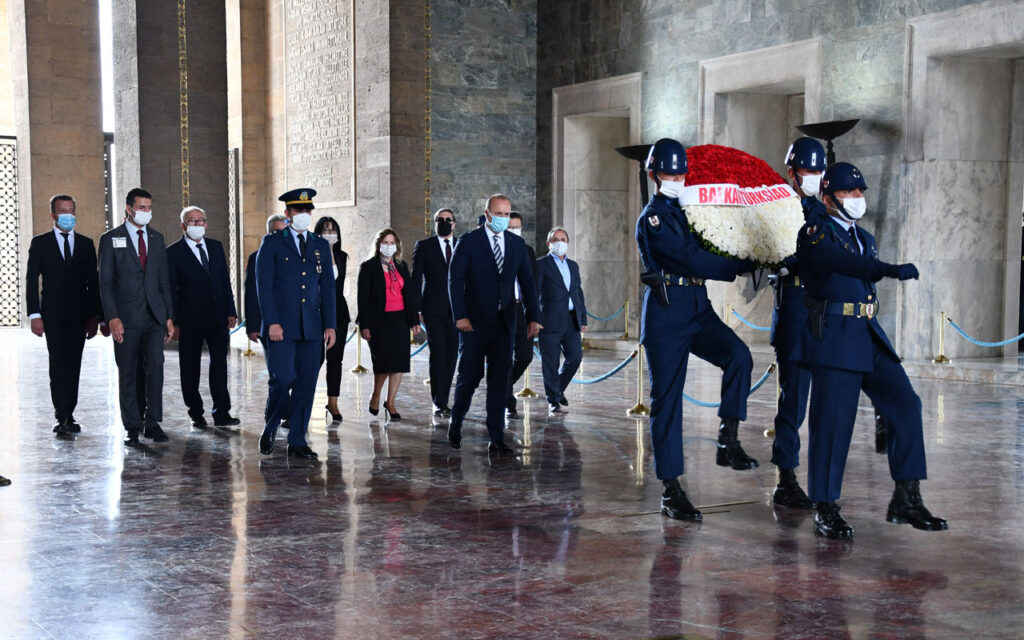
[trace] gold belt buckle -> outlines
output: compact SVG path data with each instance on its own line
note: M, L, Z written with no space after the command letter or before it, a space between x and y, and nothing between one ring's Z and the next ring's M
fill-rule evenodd
M800 280L800 276L794 276L793 278L793 282L794 286L798 287L801 286Z
M843 303L843 309L842 314L845 316L854 316L855 314L854 307L856 303Z

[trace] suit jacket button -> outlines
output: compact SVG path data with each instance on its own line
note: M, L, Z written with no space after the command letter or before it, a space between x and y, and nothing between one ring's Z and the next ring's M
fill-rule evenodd
M306 285L302 285L301 288L304 289L306 288Z
M306 299L304 298L302 298L301 301L303 303L305 303Z
M302 272L301 275L304 276L306 275L306 272Z

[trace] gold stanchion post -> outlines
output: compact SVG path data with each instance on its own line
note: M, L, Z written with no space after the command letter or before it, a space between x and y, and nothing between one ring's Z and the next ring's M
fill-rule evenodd
M256 352L252 350L251 346L253 342L247 339L247 348L242 354L243 356L248 357L252 357L256 355Z
M947 364L952 361L944 355L944 328L947 320L945 311L940 311L940 322L939 353L933 360L934 363L941 364Z
M731 304L727 304L725 310L725 316L723 320L728 327L729 323L732 316L732 308Z
M639 415L650 416L650 409L642 403L643 395L644 359L644 349L642 344L637 346L638 354L638 371L637 394L637 401L635 405L627 410L627 415L634 416Z
M525 372L524 385L523 389L516 393L516 397L523 398L536 398L540 395L530 388L530 366L529 364Z
M620 339L627 340L630 338L628 328L629 330L629 301L627 300L624 304L625 309L624 310L625 321L624 324L625 329L623 334L620 337Z
M355 367L349 371L351 372L349 373L358 374L366 373L368 370L362 366L361 361L361 348L362 342L361 335L357 328L356 332L357 346L357 363Z

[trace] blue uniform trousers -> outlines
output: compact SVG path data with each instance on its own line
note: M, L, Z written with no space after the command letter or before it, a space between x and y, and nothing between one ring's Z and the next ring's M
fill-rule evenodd
M893 480L926 479L926 463L923 436L921 401L914 391L902 365L873 339L873 372L862 372L812 365L810 370L813 386L810 399L808 462L808 496L816 502L832 502L839 499L861 389L886 417L889 468Z
M487 384L486 405L488 435L491 442L503 442L507 390L510 383L508 373L512 363L512 347L513 331L506 325L503 315L497 311L492 322L475 324L472 332L460 332L460 348L461 356L458 366L451 420L452 426L460 428L471 404L472 396L484 375L484 364L486 359Z
M287 338L281 341L268 341L269 349L267 354L269 369L274 372L270 377L266 429L276 431L282 419L290 419L288 444L294 446L305 446L307 429L320 367L319 357L322 346L322 340L295 340Z
M561 396L578 370L583 357L581 333L573 316L564 330L560 332L542 330L538 336L539 348L542 360L542 373L546 399L551 404L558 404ZM559 368L559 354L564 354L564 361Z
M800 436L798 430L805 418L812 374L805 368L798 365L777 349L778 375L780 390L777 412L774 422L775 434L772 450L772 463L783 469L793 469L799 466Z
M659 479L675 478L684 472L682 438L682 404L688 357L690 353L723 369L719 415L723 419L745 420L752 365L749 349L715 313L704 297L702 309L693 315L694 295L683 287L668 287L670 306L662 307L645 293L644 318L644 345L648 357L651 389L651 411L650 426L656 473Z

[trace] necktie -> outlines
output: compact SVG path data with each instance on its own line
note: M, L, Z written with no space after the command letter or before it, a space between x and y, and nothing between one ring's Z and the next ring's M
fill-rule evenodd
M493 251L497 266L497 270L501 273L503 268L503 256L501 248L499 244L498 237L496 234L493 238Z
M445 250L446 264L450 264L452 256L452 250L449 239L445 239Z
M306 249L306 241L304 233L298 233L299 241L299 246L300 254L304 256Z
M858 239L855 226L851 225L849 229L849 233L852 239L853 246L856 250L858 254L861 253L860 245Z
M63 237L63 248L64 258L66 263L70 263L72 256L71 249L69 241L69 235L66 231L61 233Z
M142 229L138 229L137 233L139 237L138 244L138 250L140 265L145 271L147 259L147 251L144 233Z
M209 262L208 257L205 251L202 243L196 243L199 253L201 263L204 270L208 275L209 272Z

